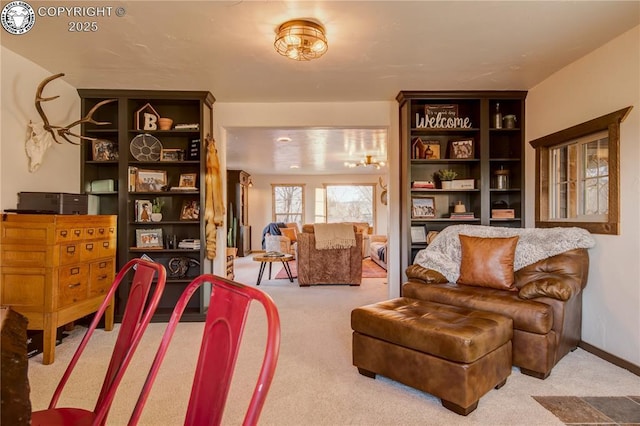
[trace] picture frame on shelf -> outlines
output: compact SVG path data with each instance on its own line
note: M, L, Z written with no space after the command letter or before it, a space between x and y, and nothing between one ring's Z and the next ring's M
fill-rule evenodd
M416 197L412 199L412 218L417 219L426 219L435 218L436 212L435 197Z
M118 144L112 141L102 139L92 140L92 161L118 161Z
M167 184L167 172L162 170L150 170L138 169L136 176L136 183L135 192L156 192L163 191Z
M200 159L200 153L201 139L197 138L198 139L192 139L189 141L187 150L186 155L186 160L191 161L199 161Z
M137 174L138 169L137 167L129 166L128 169L128 191L131 192L135 192L136 190Z
M163 232L161 228L155 228L153 229L136 229L136 248L155 248L160 249L164 248L163 243Z
M182 205L180 217L180 220L191 220L195 221L199 220L200 214L200 203L195 200L185 200Z
M424 151L424 159L431 160L441 159L440 152L440 144L436 141L428 141L424 143L425 148Z
M426 230L424 226L411 226L411 239L412 243L425 243L427 242L426 235Z
M449 158L454 159L474 159L474 138L469 138L467 139L453 140L449 142Z
M152 202L149 200L135 200L135 212L136 222L151 222L152 206Z
M179 188L189 188L196 189L196 187L197 173L184 173L180 175L179 184Z
M458 116L459 108L457 104L430 104L425 106L425 116L428 118L432 118L437 119L439 116L443 118L457 118Z
M184 153L182 149L164 149L164 147L161 151L160 157L160 161L181 161L184 157Z

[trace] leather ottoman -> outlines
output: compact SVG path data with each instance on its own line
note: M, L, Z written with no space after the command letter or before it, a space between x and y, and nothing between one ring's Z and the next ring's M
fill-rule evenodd
M476 408L480 397L492 389L502 387L511 373L512 350L511 341L513 332L512 319L498 314L407 298L398 298L354 309L351 314L351 324L353 331L353 363L361 374L374 378L378 374L439 397L444 407L461 415L467 415Z

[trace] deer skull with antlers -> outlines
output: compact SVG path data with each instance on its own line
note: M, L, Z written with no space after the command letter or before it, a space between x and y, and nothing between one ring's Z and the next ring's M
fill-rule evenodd
M103 105L116 101L116 99L105 100L98 103L88 111L86 116L65 126L52 125L46 115L42 107L42 103L56 99L60 96L55 96L44 98L42 94L44 87L50 82L65 75L64 73L60 73L51 76L43 80L38 86L35 97L35 107L42 120L41 124L30 121L28 125L29 131L27 140L25 144L26 153L30 161L29 166L29 171L34 172L41 166L45 151L52 145L52 140L59 144L63 143L57 138L61 138L74 145L77 145L81 142L74 142L70 137L78 138L80 140L95 140L96 138L85 136L72 132L71 129L76 126L83 123L91 123L97 125L102 125L111 124L108 122L99 122L93 119L93 114Z

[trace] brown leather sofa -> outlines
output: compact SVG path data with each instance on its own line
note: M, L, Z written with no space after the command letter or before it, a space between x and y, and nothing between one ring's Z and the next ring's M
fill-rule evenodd
M537 262L515 272L515 283L516 291L451 283L440 273L416 264L410 266L407 270L408 281L403 284L403 296L410 298L497 313L513 319L513 357L512 364L519 367L522 373L543 379L547 378L555 364L570 351L576 348L581 338L582 291L587 281L589 261L587 249L573 249Z
M350 248L342 249L326 249L320 250L316 249L314 228L312 224L303 225L303 231L297 235L297 259L298 281L300 286L306 286L322 284L345 284L356 286L361 285L362 275L362 251L363 237L362 233L355 232L356 245Z

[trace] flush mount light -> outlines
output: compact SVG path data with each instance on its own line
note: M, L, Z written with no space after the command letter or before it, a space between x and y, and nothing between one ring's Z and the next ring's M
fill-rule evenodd
M274 44L275 49L278 53L291 59L299 61L307 61L321 57L327 51L328 47L324 26L311 21L299 19L288 21L279 26Z
M290 137L286 137L287 136L283 137L279 137L275 140L278 142L291 142L292 139Z

